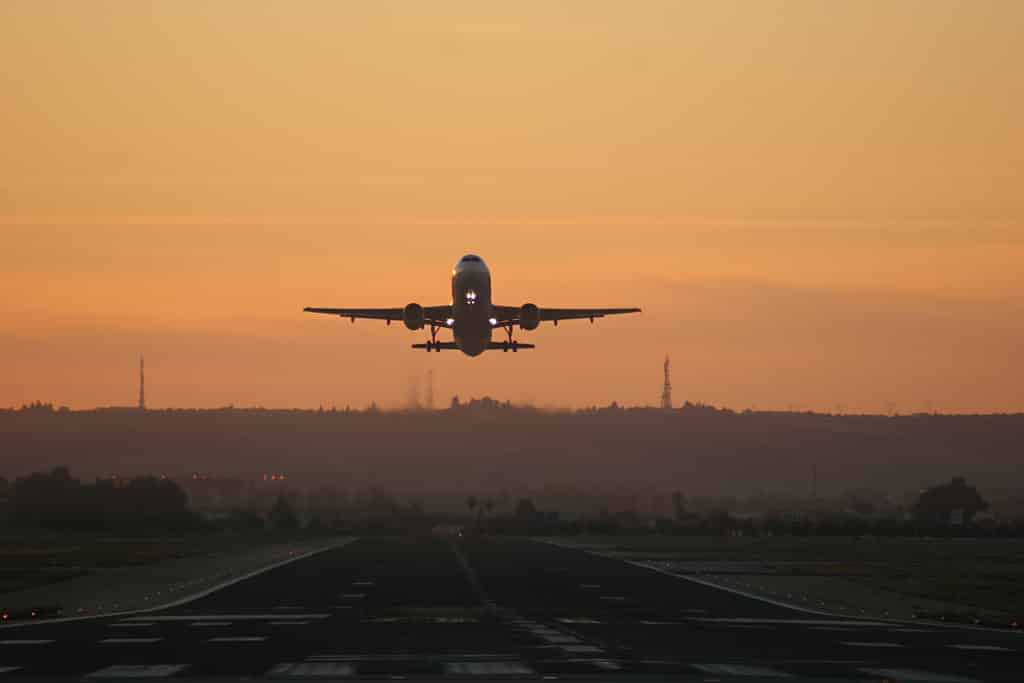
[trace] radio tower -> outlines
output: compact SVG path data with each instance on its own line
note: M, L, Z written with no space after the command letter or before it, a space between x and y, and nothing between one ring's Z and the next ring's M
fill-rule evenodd
M670 360L667 354L664 363L664 384L661 399L661 407L666 410L671 410L673 406L671 394L670 369Z
M146 410L145 401L145 388L144 365L144 357L140 356L139 390L138 409L141 410Z

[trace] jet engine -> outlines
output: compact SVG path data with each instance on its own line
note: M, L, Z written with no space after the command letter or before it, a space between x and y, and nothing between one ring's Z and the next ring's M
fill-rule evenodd
M415 330L422 329L424 325L424 313L421 305L414 303L409 303L404 307L402 315L405 326L411 330Z
M540 313L538 308L535 304L527 303L521 307L519 315L520 323L520 327L525 330L534 330L539 326L540 320Z

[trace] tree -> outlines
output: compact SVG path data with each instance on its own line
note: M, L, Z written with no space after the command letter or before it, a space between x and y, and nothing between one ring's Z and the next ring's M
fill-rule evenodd
M521 498L518 502L516 508L516 517L527 519L531 519L537 514L537 510L534 504L530 498Z
M682 492L676 489L671 496L675 519L678 521L682 520L685 514L685 503Z
M932 487L922 492L915 505L914 510L918 517L924 520L941 523L951 523L954 511L961 511L962 517L962 523L968 523L975 514L988 508L988 504L977 491L976 487L967 485L965 478L961 477L955 477L948 483Z
M297 528L299 524L297 516L291 503L285 495L281 492L278 496L269 513L268 518L272 526L277 529L284 530L293 530Z

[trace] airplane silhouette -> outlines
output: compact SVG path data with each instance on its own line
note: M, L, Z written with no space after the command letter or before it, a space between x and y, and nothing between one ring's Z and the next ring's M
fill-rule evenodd
M640 312L641 308L542 308L530 302L519 306L506 306L491 304L491 273L481 257L469 253L461 258L452 271L452 305L424 306L412 302L401 308L329 308L305 307L304 312L328 314L351 318L353 323L356 318L385 320L389 326L392 320L401 320L409 330L418 330L429 325L431 339L425 343L413 344L412 348L424 349L428 351L459 350L470 356L478 356L486 350L515 351L534 348L533 344L523 343L513 339L513 331L516 325L525 330L535 330L542 321L552 321L556 326L559 320L576 319L588 319L593 323L594 319L610 315ZM491 341L492 331L496 328L504 328L507 332L507 340L502 342ZM452 329L454 342L437 341L437 330Z

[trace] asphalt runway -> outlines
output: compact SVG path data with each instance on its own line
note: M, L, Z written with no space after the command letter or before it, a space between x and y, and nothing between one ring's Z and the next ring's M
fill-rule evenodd
M521 538L368 537L264 572L187 603L152 613L0 628L0 680L143 678L301 680L369 678L658 680L689 681L827 680L968 682L1024 680L1024 635L1019 633L869 621L810 614L581 551Z

